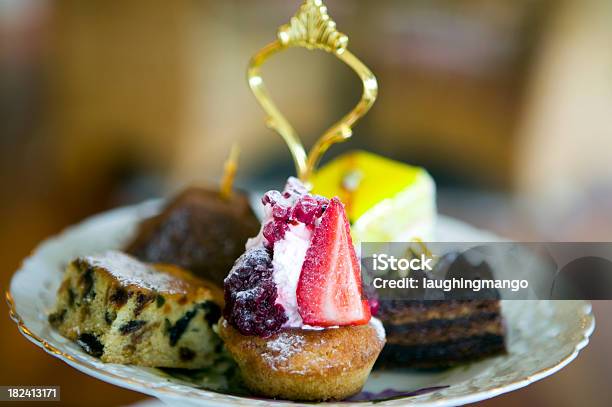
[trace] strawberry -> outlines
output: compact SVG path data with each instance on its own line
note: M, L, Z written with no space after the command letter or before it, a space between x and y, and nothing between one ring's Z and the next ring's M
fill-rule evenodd
M297 287L297 297L298 311L305 324L324 327L331 326L359 325L367 323L371 317L370 308L367 301L362 298L362 285L359 265L352 242L349 225L343 205L337 198L333 198L322 216L320 224L315 227L310 245L306 253Z

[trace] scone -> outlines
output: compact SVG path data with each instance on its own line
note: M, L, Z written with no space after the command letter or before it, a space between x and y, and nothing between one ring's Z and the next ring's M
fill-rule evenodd
M225 281L224 288L226 306L219 332L228 350L241 369L246 384L254 393L269 397L307 401L340 400L359 392L385 342L384 330L378 321L372 322L369 303L362 295L360 267L356 257L344 208L337 198L330 199L310 194L298 180L290 178L283 193L271 191L263 196L265 218L259 235L248 241L246 251L236 262Z
M110 251L102 255L78 258L68 265L64 280L58 291L56 309L49 317L50 322L63 335L76 342L88 353L106 362L157 367L188 368L202 368L210 365L221 345L219 338L213 331L212 326L218 322L223 304L222 292L216 286L193 277L188 273L174 266L145 264L121 252Z

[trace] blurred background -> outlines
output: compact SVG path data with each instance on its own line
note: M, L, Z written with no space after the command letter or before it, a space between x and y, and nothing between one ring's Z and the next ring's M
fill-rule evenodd
M263 114L246 85L245 71L249 56L269 42L298 7L300 0L175 0L83 1L71 0L0 0L0 287L5 288L21 261L42 239L87 216L106 209L172 193L193 182L216 184L233 141L242 146L238 184L246 189L277 187L295 170L283 141L265 127ZM378 102L356 128L352 141L331 149L326 160L350 149L362 148L429 169L438 184L439 211L518 240L612 241L612 2L600 0L369 0L327 0L327 5L340 30L350 35L350 49L377 74L380 90ZM325 53L291 50L269 61L263 73L275 98L308 145L356 103L362 89L352 71ZM609 405L612 358L606 348L612 339L612 306L605 301L594 304L598 325L592 344L578 360L558 374L523 390L482 403L491 406L544 403L562 406ZM65 405L123 405L142 399L141 395L107 385L76 372L26 342L6 317L0 319L0 384L60 384Z

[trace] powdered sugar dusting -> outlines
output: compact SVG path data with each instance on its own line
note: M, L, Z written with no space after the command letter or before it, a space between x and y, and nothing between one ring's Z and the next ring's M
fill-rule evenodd
M277 370L291 358L295 354L302 352L305 341L304 336L291 332L280 332L277 336L266 342L266 349L262 355L262 356L273 370Z
M120 284L125 286L132 285L152 290L173 294L186 292L188 287L185 282L169 274L157 270L153 267L119 251L109 251L101 255L88 256L81 259L93 267L103 269L116 279Z
M227 282L232 275L240 271L240 266L243 264L265 264L268 260L269 257L264 250L251 250L252 248L248 247L247 249L240 257L235 263L233 267L228 274L224 280ZM255 248L262 246L256 245L252 247Z

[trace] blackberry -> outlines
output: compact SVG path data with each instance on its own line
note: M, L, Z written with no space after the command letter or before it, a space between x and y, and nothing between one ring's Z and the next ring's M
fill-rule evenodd
M277 296L277 289L272 277L272 255L266 248L258 247L247 250L237 261L224 282L225 307L224 312L225 319L243 335L254 335L266 337L278 332L287 320L284 308L279 304L275 303Z

